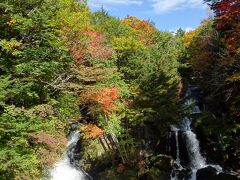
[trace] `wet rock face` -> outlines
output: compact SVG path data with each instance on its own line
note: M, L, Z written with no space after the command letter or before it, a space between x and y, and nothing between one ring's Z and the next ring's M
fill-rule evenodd
M179 149L179 154L181 162L182 165L186 166L188 165L190 161L187 150L186 145L186 139L185 139L183 131L178 131L178 135ZM166 153L170 155L175 159L177 158L176 156L177 152L175 132L173 131L172 130L169 134L169 140L168 144L169 148L168 148L170 152Z
M188 155L187 144L185 136L183 131L179 131L179 144L180 156L181 164L185 166L188 166L190 162L189 156Z
M67 154L70 160L71 164L75 165L73 166L78 165L78 163L81 158L80 154L81 150L81 140L79 140L75 143L70 145L67 150Z
M215 177L217 174L217 170L214 168L210 166L208 166L208 167L200 169L197 171L197 180L206 180L210 178Z
M178 180L183 180L192 178L191 177L191 173L192 175L191 169L189 169L185 168L187 169L177 170L172 174L173 179L174 178L177 177Z
M239 178L235 175L224 173L220 173L218 174L216 169L213 167L209 166L198 170L196 176L197 176L197 180L239 180Z
M220 173L220 174L216 176L216 180L239 180L240 178L239 178L235 175L228 174L222 173Z
M175 132L170 132L170 154L174 159L178 158L176 157L177 151L176 149L177 149L176 145Z

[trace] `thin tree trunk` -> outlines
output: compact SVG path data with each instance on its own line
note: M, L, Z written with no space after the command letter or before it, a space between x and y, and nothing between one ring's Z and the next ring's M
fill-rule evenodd
M103 134L103 137L107 145L109 150L111 150L112 149L109 144L107 138L106 139L105 134Z
M102 139L102 136L98 138L98 139L102 146L105 152L107 152L107 149Z

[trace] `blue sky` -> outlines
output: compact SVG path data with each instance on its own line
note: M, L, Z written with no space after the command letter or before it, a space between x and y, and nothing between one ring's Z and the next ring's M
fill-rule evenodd
M203 0L89 0L89 4L90 8L94 11L99 10L103 6L109 13L111 15L122 18L126 17L128 15L132 15L137 17L141 19L149 19L155 23L156 27L162 30L168 30L173 31L181 27L186 30L195 29L205 17L206 19L208 10L205 4L203 4Z

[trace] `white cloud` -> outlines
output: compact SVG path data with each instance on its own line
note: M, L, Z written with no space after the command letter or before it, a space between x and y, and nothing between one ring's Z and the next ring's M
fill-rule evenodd
M142 5L143 1L141 0L89 0L89 3L88 3L90 6L97 7L105 6L110 5Z
M203 2L203 0L151 0L153 4L152 5L156 13L163 13L172 10L186 8L195 8L204 7Z
M187 32L195 30L191 27L188 27L184 29L186 33Z
M169 32L173 33L175 35L180 28L181 27L179 27L175 29L170 29ZM192 31L195 29L191 27L186 27L188 28L181 28L182 29L186 32Z

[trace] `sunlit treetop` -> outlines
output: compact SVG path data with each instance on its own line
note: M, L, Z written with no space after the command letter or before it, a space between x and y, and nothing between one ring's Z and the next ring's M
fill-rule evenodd
M132 16L129 16L122 20L123 25L124 24L126 24L130 26L137 31L138 35L140 39L144 44L149 45L154 43L154 39L156 38L156 34L157 30L156 29L149 21L141 20L136 17Z

